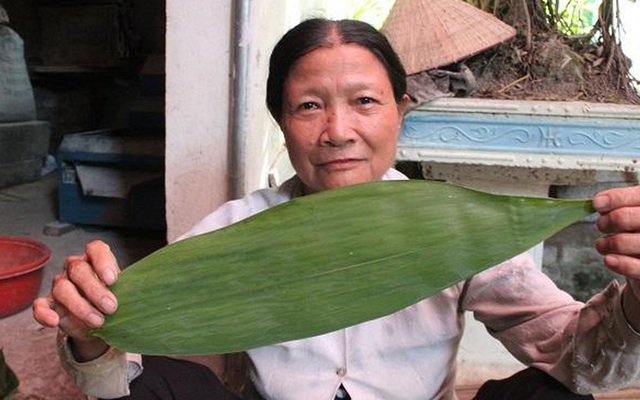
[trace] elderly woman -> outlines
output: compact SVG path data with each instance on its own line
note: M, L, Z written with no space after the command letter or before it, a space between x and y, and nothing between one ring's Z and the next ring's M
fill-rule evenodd
M595 243L608 268L627 277L625 286L615 282L585 305L561 291L535 267L529 254L522 254L468 280L394 314L325 335L249 350L250 376L258 394L267 399L455 399L454 390L457 348L462 334L464 311L469 311L524 364L532 367L503 382L490 382L481 388L477 399L579 399L592 397L579 395L627 385L640 376L640 230L640 187L602 191L592 200L600 215L596 224L605 235ZM366 181L407 179L392 167L403 114L407 101L404 69L387 40L372 27L360 22L314 19L302 23L287 33L272 51L267 96L268 109L282 129L296 175L277 189L265 189L228 203L202 220L186 237L217 229L295 197ZM105 344L101 339L84 335L88 329L102 326L104 315L117 311L117 300L107 288L117 280L119 269L112 253L103 242L88 243L85 254L67 257L64 274L55 277L50 295L34 302L34 316L42 325L60 328L65 338L61 345L62 360L85 392L105 399L129 395L133 398L192 399L236 398L212 374L194 364L126 354Z

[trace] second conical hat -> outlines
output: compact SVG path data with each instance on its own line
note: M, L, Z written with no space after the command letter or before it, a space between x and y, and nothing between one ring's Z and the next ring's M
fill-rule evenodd
M408 74L412 74L432 69L453 63L492 47L513 37L516 33L515 29L492 15L460 0L396 0L381 29L398 54Z

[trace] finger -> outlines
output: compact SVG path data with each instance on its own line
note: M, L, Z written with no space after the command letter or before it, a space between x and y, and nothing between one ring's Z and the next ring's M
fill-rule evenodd
M621 233L619 234L598 238L595 243L597 251L604 255L615 254L624 255L634 257L640 256L640 234L626 233Z
M54 328L58 327L60 319L58 313L53 309L54 301L51 296L48 296L35 299L32 306L32 311L34 319L39 323L45 327Z
M609 254L604 257L604 262L607 267L612 271L616 273L620 274L628 278L640 279L640 259L623 255L617 254Z
M87 325L71 316L65 308L56 303L51 295L45 297L37 298L32 305L34 319L42 325L51 328L58 328L72 337L83 338L86 334Z
M97 274L107 285L111 285L115 283L120 270L118 266L116 258L108 245L101 241L97 240L91 242L86 245L86 250L87 260L93 267Z
M79 258L67 258L65 268L67 277L76 287L77 291L91 303L100 309L101 312L109 314L115 312L117 305L116 299L114 295L98 277L90 264Z
M68 313L68 314L57 309L60 319L59 325L65 330L75 330L76 319L80 321L88 327L96 328L101 326L104 322L103 314L86 299L81 294L77 289L76 286L63 275L59 275L54 278L54 283L52 287L52 294L57 306L62 306Z
M596 222L596 226L601 232L606 233L627 232L640 231L640 207L626 207L622 208L619 208L599 216Z
M593 201L593 204L597 211L601 213L606 213L614 209L623 207L640 206L640 186L632 186L634 187L617 188L606 190L601 192L596 195Z

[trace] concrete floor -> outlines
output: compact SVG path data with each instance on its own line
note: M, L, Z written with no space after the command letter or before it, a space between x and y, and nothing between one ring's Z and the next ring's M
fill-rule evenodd
M49 292L52 277L61 271L63 260L66 255L82 253L85 242L100 238L109 244L118 258L121 268L128 265L165 244L164 232L128 230L93 226L77 226L72 230L58 236L44 234L44 227L57 220L57 175L52 173L35 182L0 189L0 236L23 236L40 241L50 247L53 255L45 267L43 283L39 294L44 295ZM3 350L8 364L18 376L20 383L19 391L14 400L73 400L85 398L77 389L59 365L55 344L56 330L42 327L33 320L30 307L19 313L0 319L0 346Z

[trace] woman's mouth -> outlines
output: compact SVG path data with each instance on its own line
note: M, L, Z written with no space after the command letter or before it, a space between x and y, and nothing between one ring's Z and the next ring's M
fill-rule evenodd
M340 158L342 159L337 159L326 162L321 164L322 167L331 171L338 171L352 169L362 161L361 159L353 158Z

